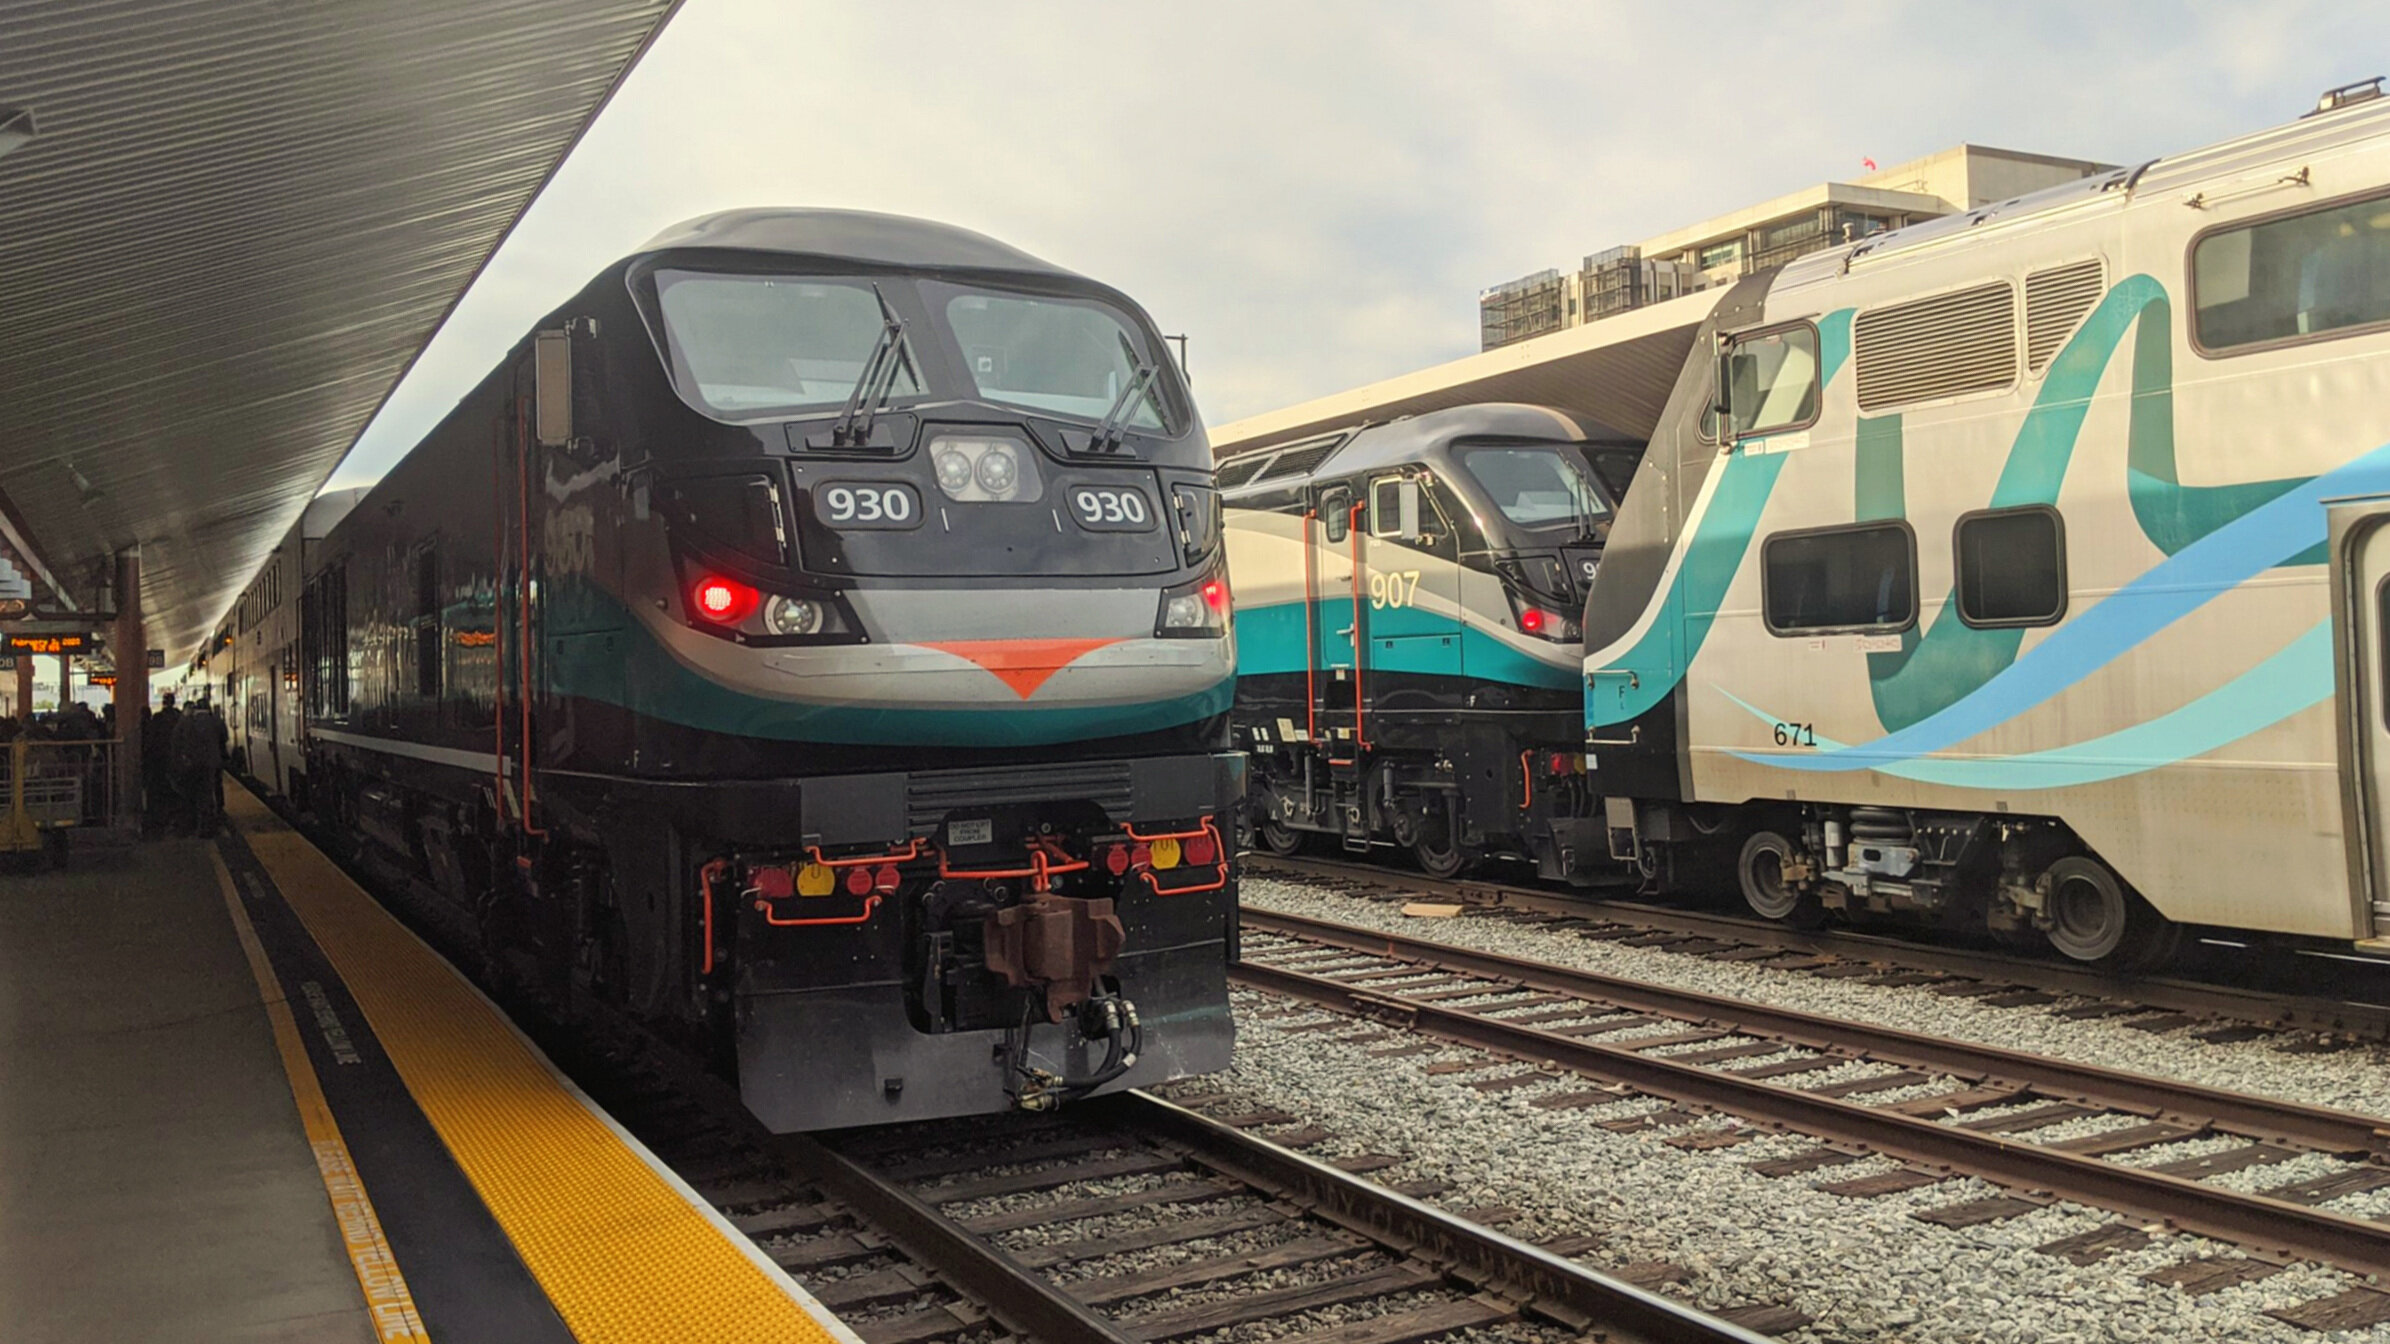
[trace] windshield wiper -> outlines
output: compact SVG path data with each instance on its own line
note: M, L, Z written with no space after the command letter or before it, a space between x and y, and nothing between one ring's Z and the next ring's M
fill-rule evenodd
M905 346L905 326L875 282L872 289L884 322L870 350L856 383L837 420L832 424L827 447L854 448L869 446L876 413L890 393L899 368L911 369L911 362Z
M1126 335L1122 334L1119 339L1122 350L1133 371L1133 377L1115 400L1091 436L1085 450L1089 452L1107 452L1117 445L1126 432L1128 409L1147 395L1160 370L1158 364L1148 364L1141 359Z

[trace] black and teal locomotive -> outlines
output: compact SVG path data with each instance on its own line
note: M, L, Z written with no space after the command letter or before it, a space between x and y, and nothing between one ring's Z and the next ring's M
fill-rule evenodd
M524 338L312 551L297 650L269 651L303 675L308 756L293 791L496 981L553 1009L607 1011L718 1060L766 1124L803 1130L1031 1106L1225 1067L1233 1044L1225 978L1237 936L1231 823L1244 778L1227 736L1234 652L1220 513L1205 430L1153 323L1129 297L975 233L924 221L850 212L746 209L684 223L607 269Z

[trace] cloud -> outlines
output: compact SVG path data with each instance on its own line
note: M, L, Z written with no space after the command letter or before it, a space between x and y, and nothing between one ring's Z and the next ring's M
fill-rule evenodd
M333 479L351 485L375 478L545 313L601 268L671 223L718 208L765 204L845 206L938 218L982 231L1123 288L1190 343L1194 388L1207 420L1220 423L1473 352L1476 292L1487 285L1797 189L1965 142L2130 163L2288 121L2323 87L2373 73L2386 25L2357 7L1843 3L1683 7L1528 3L1296 3L1226 0L1166 8L1087 3L790 5L781 0L689 0Z

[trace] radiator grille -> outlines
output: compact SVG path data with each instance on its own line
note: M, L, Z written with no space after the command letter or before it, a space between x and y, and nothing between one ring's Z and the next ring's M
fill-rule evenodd
M1133 805L1132 769L1128 761L1103 761L911 773L907 785L907 816L915 826L937 823L958 809L1053 801L1088 800L1099 804L1110 817L1129 816Z
M2036 373L2046 368L2064 342L2100 298L2105 288L2103 263L2098 258L2029 274L2026 280L2026 316L2028 367Z
M1244 484L1268 461L1266 455L1256 454L1220 464L1216 472L1216 484L1223 489Z
M2012 286L2002 282L1863 313L1854 323L1854 358L1859 408L1870 411L1941 397L2008 386L2016 376L2015 300Z
M1258 480L1270 480L1307 474L1319 466L1343 441L1342 435L1324 441L1292 447L1281 451L1272 459L1268 468L1251 479Z

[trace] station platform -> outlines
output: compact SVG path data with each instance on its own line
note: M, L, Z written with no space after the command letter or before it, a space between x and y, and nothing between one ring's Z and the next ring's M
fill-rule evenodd
M151 1341L507 1341L511 1344L855 1341L854 1335L574 1087L491 1003L316 850L242 790L229 788L226 835L141 844L87 868L0 879L0 1338L24 1344Z

